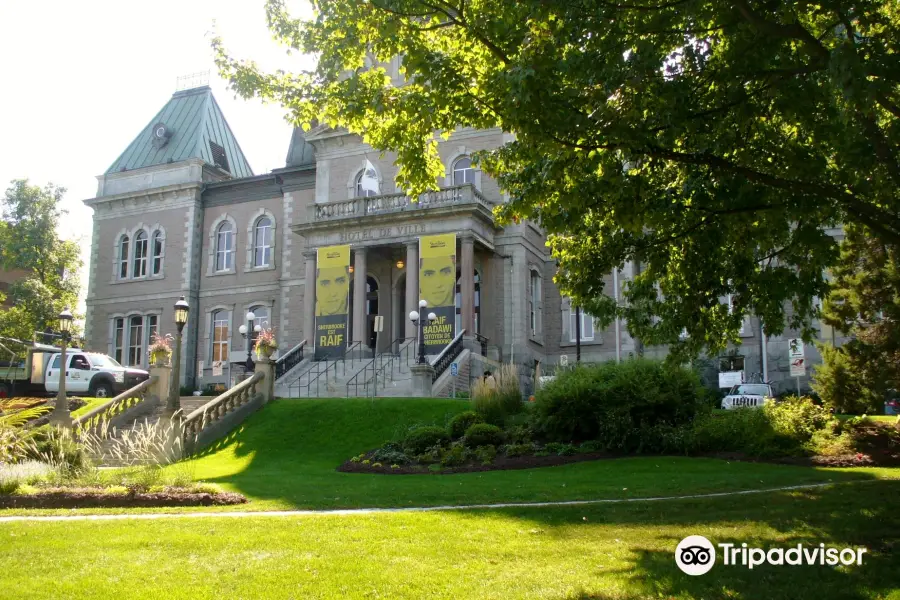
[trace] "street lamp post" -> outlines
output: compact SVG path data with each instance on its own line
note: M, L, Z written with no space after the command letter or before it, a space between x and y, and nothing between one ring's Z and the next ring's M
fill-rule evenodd
M411 311L408 316L412 322L417 328L417 340L418 348L416 364L426 364L425 351L425 347L424 328L426 324L425 310L427 307L427 301L423 299L419 301L419 306L421 313L416 311ZM437 318L436 313L432 312L427 315L427 322L434 322Z
M180 408L180 358L182 343L182 332L188 318L189 306L184 297L185 296L181 296L174 306L175 316L175 321L177 329L173 354L173 362L171 379L167 401L166 413L170 416L174 415Z
M73 316L67 307L58 316L59 324L59 328L61 335L61 343L59 380L57 397L53 413L50 417L50 423L56 425L66 427L71 427L73 422L69 411L68 404L66 386L67 360L66 349L71 336L71 330L73 322Z
M253 339L249 332L259 333L263 328L259 325L253 325L256 317L252 311L248 311L246 318L248 322L247 325L242 325L238 328L240 333L247 341L247 359L245 363L246 369L248 373L255 370L255 364L252 358L252 345Z

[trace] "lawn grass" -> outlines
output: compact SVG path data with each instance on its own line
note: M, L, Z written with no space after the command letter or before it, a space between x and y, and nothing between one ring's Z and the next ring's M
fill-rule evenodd
M282 400L267 406L247 422L244 430L205 455L179 468L191 468L195 479L214 482L249 497L252 503L243 510L352 508L565 500L640 497L727 491L890 475L887 470L830 470L685 457L637 457L579 463L550 468L450 475L389 475L340 473L334 469L348 458L402 436L412 424L445 424L455 413L468 409L468 403L458 399L367 399Z
M896 560L900 528L900 513L895 508L900 481L876 481L836 485L820 489L746 497L567 507L336 516L222 518L154 520L0 523L0 597L21 599L116 599L160 598L200 600L226 598L366 598L413 599L430 598L604 600L627 598L865 599L900 598L900 574ZM868 548L861 567L797 566L725 567L719 557L710 574L697 577L684 576L674 563L674 550L680 539L693 534L706 536L714 543L744 543L765 549L798 545Z
M71 415L73 419L77 418L83 415L97 407L112 400L112 398L103 398L84 397L79 398L87 403L83 406L71 412Z

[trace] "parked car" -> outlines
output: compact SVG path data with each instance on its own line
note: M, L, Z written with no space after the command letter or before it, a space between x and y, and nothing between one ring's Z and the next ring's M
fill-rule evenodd
M766 384L745 383L733 386L729 392L723 399L720 408L728 410L747 407L761 407L767 402L775 401L773 391L770 385Z

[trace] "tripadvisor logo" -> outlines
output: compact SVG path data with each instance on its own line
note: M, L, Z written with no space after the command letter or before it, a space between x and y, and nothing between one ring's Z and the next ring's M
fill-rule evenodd
M750 569L765 564L779 566L820 565L825 566L850 565L862 565L863 554L868 550L864 547L852 548L841 548L827 547L822 542L817 546L805 546L801 544L787 548L772 548L767 550L748 546L748 544L720 543L715 546L706 537L695 535L684 538L675 549L675 560L678 567L685 573L693 576L702 575L710 571L715 564L717 555L716 546L718 547L724 566L741 566Z

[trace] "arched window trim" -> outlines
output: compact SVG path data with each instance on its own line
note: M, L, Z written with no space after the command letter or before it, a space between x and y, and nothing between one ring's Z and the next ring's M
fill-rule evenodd
M253 311L256 316L255 323L260 325L265 328L273 328L274 300L257 300L243 305L243 311L240 316L238 326L247 324L245 321L245 316L249 311ZM259 314L259 309L265 309L268 313L266 317L262 318ZM256 336L253 335L251 343L255 343ZM244 352L247 348L247 343L245 339L244 344Z
M448 158L445 164L445 186L450 187L454 186L454 172L456 164L460 159L467 158L471 160L474 151L466 146L459 146ZM482 188L482 173L481 169L473 165L474 187L480 192Z
M232 274L236 273L237 239L237 225L235 219L226 213L220 216L212 223L208 233L209 237L207 275L214 276ZM226 222L231 225L232 245L230 252L232 258L230 268L219 270L216 269L217 263L216 263L218 247L218 234L221 226Z
M543 327L543 278L539 267L535 265L529 265L529 287L527 296L529 309L529 329L531 338L539 341L542 339Z
M132 272L132 278L137 279L143 279L147 277L148 273L148 256L150 248L150 243L149 236L146 230L142 228L136 231L133 237L132 250L133 261Z
M148 351L152 330L154 328L158 331L161 326L163 309L159 308L144 310L131 310L127 312L119 312L109 315L108 355L114 358L125 366L148 367L149 363ZM140 339L133 340L132 319L140 318ZM121 331L121 337L117 334ZM136 361L131 360L136 357Z
M123 281L127 280L130 272L130 257L131 245L130 243L131 237L127 231L123 230L116 236L114 250L113 273L114 280Z
M268 210L264 208L260 208L253 214L248 222L247 231L247 238L248 242L245 254L245 271L253 271L274 270L276 267L277 231L277 221L272 213ZM257 228L259 221L264 218L268 218L271 224L269 262L268 264L261 266L256 266L255 261L255 256L257 245Z
M367 163L366 159L362 159L358 167L352 170L347 182L348 199L353 199L359 197L357 194L357 186L360 179L367 167ZM372 162L372 167L374 168L380 189L382 194L389 193L385 188L383 175L378 165Z

